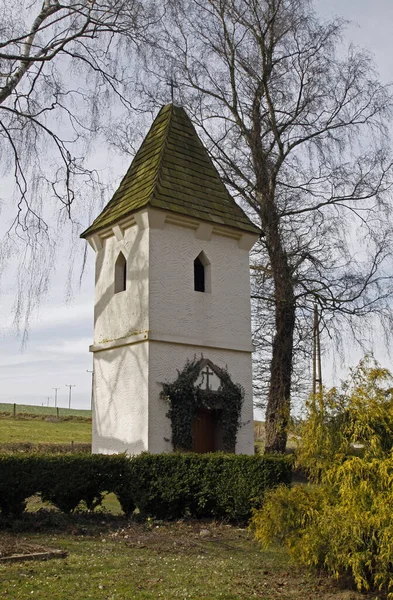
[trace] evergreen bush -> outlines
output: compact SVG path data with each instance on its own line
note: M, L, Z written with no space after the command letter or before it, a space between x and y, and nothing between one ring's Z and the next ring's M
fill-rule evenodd
M205 454L180 453L156 455L143 454L132 459L130 465L132 475L129 480L129 487L124 486L122 492L117 494L124 511L129 498L132 498L135 504L143 515L164 519L180 518L185 516L226 518L232 520L247 520L251 515L252 509L261 506L265 491L281 483L289 484L291 477L291 459L280 456L260 456L228 455L221 453Z
M303 425L297 460L309 473L314 484L306 486L282 487L267 492L263 507L254 513L251 525L258 540L265 546L275 542L286 545L295 561L312 567L323 568L335 576L350 576L359 590L381 591L393 600L393 527L392 518L393 496L393 389L389 386L391 377L388 371L379 367L376 362L366 358L352 371L350 379L338 390L334 388L321 396L311 399L308 416Z
M36 457L24 455L16 456L4 455L0 456L0 509L2 514L9 516L18 516L24 511L26 504L26 499L36 492L36 475L39 470L36 460Z
M261 456L227 455L219 453L205 455L193 454L168 454L154 455L146 453L135 457L98 455L0 455L0 507L2 514L17 515L24 511L26 498L39 492L43 499L51 502L63 512L73 512L82 500L91 511L100 504L104 493L111 492L116 494L124 511L128 516L137 506L142 516L169 519L187 517L215 517L233 520L247 520L251 514L252 509L261 506L266 490L281 483L289 484L291 476L291 460L281 456Z

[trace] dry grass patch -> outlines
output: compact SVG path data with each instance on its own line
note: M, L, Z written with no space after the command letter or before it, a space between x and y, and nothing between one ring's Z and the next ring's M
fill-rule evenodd
M18 536L4 533L0 535L0 558L7 557L16 554L31 554L37 552L43 552L47 549L40 544L27 542L26 539L21 538Z

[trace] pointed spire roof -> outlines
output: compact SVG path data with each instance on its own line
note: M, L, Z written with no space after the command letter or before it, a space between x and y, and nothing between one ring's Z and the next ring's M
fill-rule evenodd
M81 236L85 238L100 230L116 223L136 211L148 206L188 216L211 223L224 225L252 233L259 233L259 229L252 223L228 192L184 109L169 103L161 109L115 194L101 213Z

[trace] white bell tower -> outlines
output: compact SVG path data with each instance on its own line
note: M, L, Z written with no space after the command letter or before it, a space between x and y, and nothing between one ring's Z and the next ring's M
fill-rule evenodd
M169 452L173 450L171 424L167 416L168 406L160 396L163 382L173 382L188 360L202 357L219 369L227 368L233 382L241 385L245 392L236 444L236 453L253 454L253 409L252 394L249 253L260 232L229 195L185 111L175 105L166 105L159 113L113 198L83 235L96 252L94 343L90 348L94 358L93 453L112 453ZM216 373L205 370L209 390L218 389L220 382ZM205 385L202 372L195 385Z

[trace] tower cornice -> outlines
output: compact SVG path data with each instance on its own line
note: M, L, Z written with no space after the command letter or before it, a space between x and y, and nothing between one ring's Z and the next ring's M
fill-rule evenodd
M128 216L120 221L87 236L87 240L93 249L97 252L102 249L105 240L113 236L119 241L124 238L124 232L131 227L137 227L141 230L146 229L162 229L166 225L173 225L194 230L196 239L206 240L210 240L213 234L235 240L238 244L239 248L249 251L258 239L259 235L255 233L246 232L240 229L226 226L225 224L201 221L193 217L147 207L142 210Z

